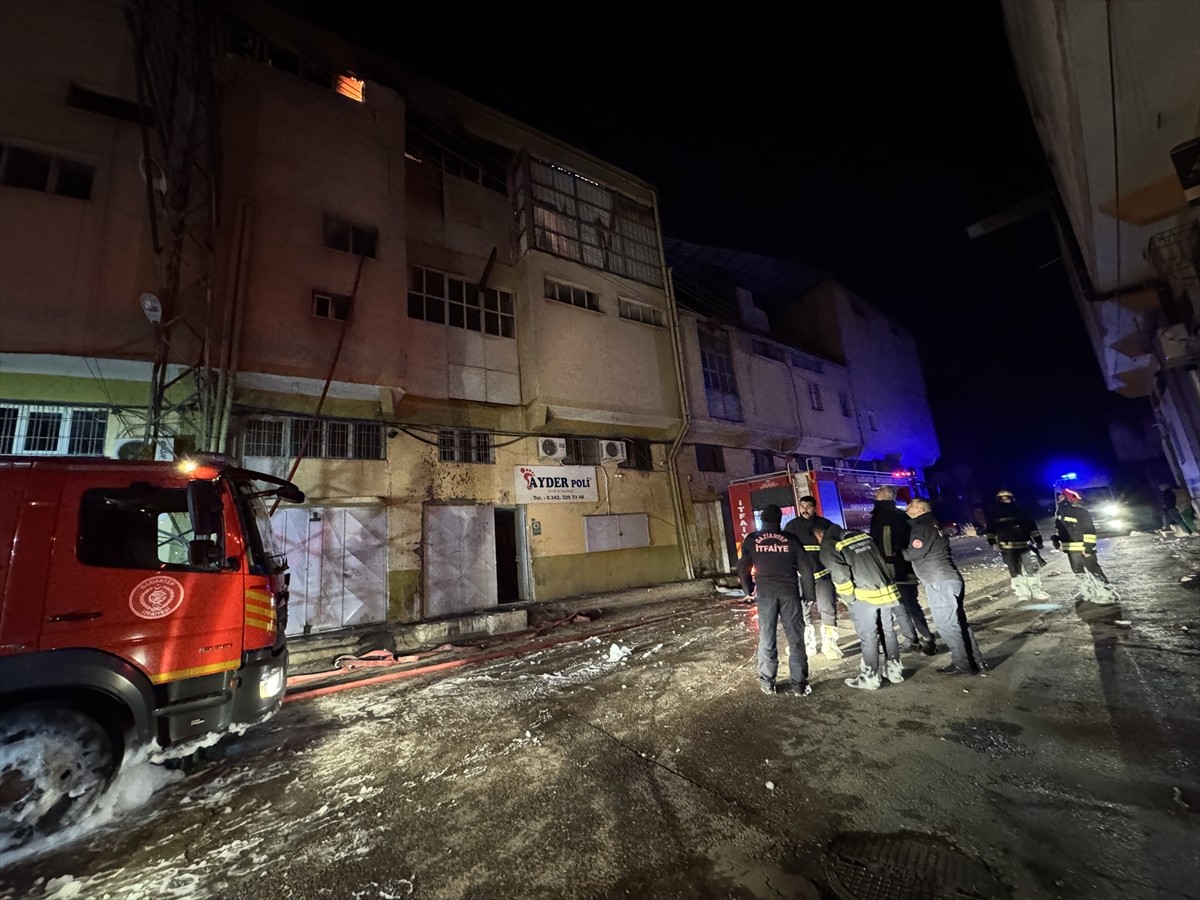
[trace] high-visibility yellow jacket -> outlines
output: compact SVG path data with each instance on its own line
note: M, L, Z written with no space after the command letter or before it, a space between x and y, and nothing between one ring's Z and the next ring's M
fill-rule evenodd
M883 605L898 602L899 592L890 574L890 568L869 534L849 530L838 532L832 529L826 532L820 546L821 561L829 571L838 594L844 598L851 598L877 605Z
M1057 507L1055 520L1056 532L1064 551L1094 553L1097 541L1096 530L1092 516L1086 508L1079 504L1062 501Z

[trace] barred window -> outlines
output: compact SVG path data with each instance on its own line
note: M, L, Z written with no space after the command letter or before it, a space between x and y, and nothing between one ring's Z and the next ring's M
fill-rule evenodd
M852 413L850 398L846 392L839 392L839 401L841 412L843 416L850 417Z
M476 283L431 269L414 266L409 270L408 315L412 318L507 338L515 338L515 306L513 293L491 288L480 289Z
M280 420L258 419L252 419L247 422L244 436L243 447L244 456L277 457L284 457L284 422Z
M494 446L490 432L468 429L441 429L438 434L439 461L446 462L494 464Z
M107 421L107 412L102 410L81 410L77 409L72 411L67 453L72 456L103 456Z
M622 298L618 298L619 317L663 328L665 320L662 310L642 302Z
M246 421L243 433L243 455L279 458L296 457L335 459L380 460L385 458L382 423L348 420L315 419L311 417L253 417Z
M39 455L100 456L104 454L108 415L108 411L103 409L40 405L6 404L0 407L0 454Z
M564 460L565 465L600 465L600 450L599 441L593 439L567 438L567 454Z
M808 392L812 409L819 411L823 410L823 403L819 384L812 382L808 382Z
M547 299L552 299L582 308L599 311L599 302L597 294L585 289L547 278L545 282L545 295Z

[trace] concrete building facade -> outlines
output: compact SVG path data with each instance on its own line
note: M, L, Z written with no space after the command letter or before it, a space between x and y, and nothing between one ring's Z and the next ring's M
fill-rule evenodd
M1004 19L1017 73L1058 188L1054 208L1067 274L1108 389L1127 397L1148 397L1153 407L1159 439L1177 480L1196 500L1200 493L1200 162L1200 5L1159 0L1112 0L1103 4L1003 0Z
M684 518L696 573L726 571L734 556L735 536L727 489L732 483L758 475L815 470L853 471L875 483L892 483L891 474L903 466L917 478L940 455L914 340L906 330L818 271L748 253L703 247L673 240L667 243L679 316L688 426L680 448L679 473L688 508ZM758 301L751 287L770 300Z
M277 511L272 523L292 570L292 630L313 633L375 623L415 622L494 609L506 601L540 600L683 578L689 573L677 533L679 498L668 454L684 423L654 190L635 177L266 6L249 3L217 23L223 47L214 63L220 140L219 221L206 294L180 290L170 311L169 392L185 392L198 354L212 359L230 401L213 449L237 455L250 467L293 478L309 495L304 507ZM16 0L0 8L0 411L0 452L99 455L144 452L150 374L162 336L138 302L165 282L145 197L173 188L144 154L134 44L122 2L75 0L46 4ZM188 449L188 404L157 422L152 451ZM68 102L86 88L89 109Z

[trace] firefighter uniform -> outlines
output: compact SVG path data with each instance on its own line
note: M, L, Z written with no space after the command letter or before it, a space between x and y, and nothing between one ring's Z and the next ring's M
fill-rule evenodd
M827 659L835 660L844 656L838 646L837 613L835 591L829 576L829 571L820 558L820 545L813 533L813 529L818 527L827 530L840 531L840 527L826 518L814 513L809 519L801 515L790 520L785 527L786 531L799 539L807 556L811 574L801 576L801 589L805 621L811 622L811 613L814 606L819 610L821 625L820 631L821 643L820 651Z
M1097 539L1096 528L1091 514L1082 503L1082 496L1073 491L1065 490L1056 509L1055 522L1055 534L1052 538L1054 546L1065 551L1083 597L1094 602L1114 602L1119 598L1099 564L1096 553Z
M909 510L918 514L912 517L910 542L902 554L912 565L918 578L924 584L934 621L951 654L951 664L939 669L942 674L965 674L980 671L985 667L980 650L966 619L964 607L964 581L953 559L949 538L940 527L931 511L918 512L928 506L914 504Z
M888 565L869 535L851 530L828 529L822 536L820 556L839 595L848 602L851 616L861 647L860 675L844 680L849 687L871 690L879 689L884 678L894 683L903 681L899 646L893 624L893 615L899 607L899 592L891 577ZM879 630L883 636L885 661L881 671L879 655Z
M919 602L917 577L912 566L901 553L909 544L910 526L908 516L897 507L893 499L876 499L871 517L870 534L888 565L900 594L900 607L895 617L909 650L921 649L929 656L936 652L934 638Z
M799 541L781 528L781 509L771 504L761 514L763 528L745 536L738 564L738 576L746 595L754 595L757 603L759 635L757 656L760 687L764 693L774 694L778 664L776 623L781 621L789 646L790 693L802 696L808 694L808 662L804 642L804 622L801 614L798 580L803 573L811 576L811 567Z
M1041 600L1050 599L1042 587L1039 566L1034 548L1040 550L1043 545L1043 540L1033 519L1014 503L1012 492L1003 490L997 493L997 504L987 519L986 538L989 545L998 549L1010 573L1011 585L1018 598L1024 600L1036 599Z

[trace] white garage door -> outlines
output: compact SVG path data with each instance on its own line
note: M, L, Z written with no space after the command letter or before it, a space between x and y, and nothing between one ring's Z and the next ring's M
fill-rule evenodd
M277 538L288 557L290 576L290 606L287 633L291 635L329 631L349 626L385 621L387 610L386 510L381 506L366 507L280 508L271 519Z
M424 558L426 617L433 618L462 614L474 610L498 606L496 563L495 517L493 507L470 505L426 505L424 515Z

